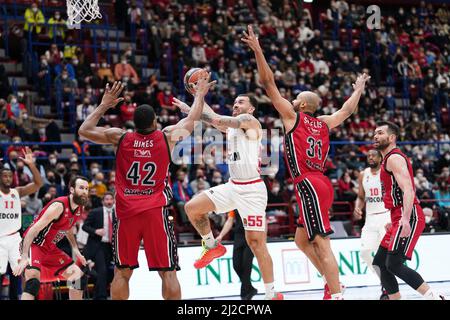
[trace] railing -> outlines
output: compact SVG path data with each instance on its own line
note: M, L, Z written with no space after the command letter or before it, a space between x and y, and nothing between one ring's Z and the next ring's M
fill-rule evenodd
M4 158L6 161L8 156L6 152L7 148L11 146L23 146L62 147L71 148L78 153L76 146L70 142L24 142L18 144L4 143L0 143L0 147L3 151ZM115 156L87 156L84 150L91 145L97 145L90 142L84 142L81 146L81 152L79 152L82 162L82 173L86 175L87 169L87 161L96 160L106 161L115 160ZM397 143L400 145L436 145L435 154L438 158L441 154L441 145L450 145L450 141L406 141ZM330 141L330 151L329 155L332 159L336 152L335 147L341 145L347 145L351 143L357 145L365 145L372 144L372 142L363 141L361 142L337 141ZM223 142L209 142L210 146L215 144L225 146L225 141ZM188 144L193 143L191 138L191 142L185 140L182 143ZM71 116L75 116L76 112L72 109ZM270 143L270 139L262 142L265 143ZM68 157L64 158L60 160L68 160ZM106 172L110 170L105 170Z

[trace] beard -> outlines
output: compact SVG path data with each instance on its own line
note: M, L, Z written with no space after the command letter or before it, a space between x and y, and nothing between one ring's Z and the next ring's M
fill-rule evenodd
M378 163L368 163L368 166L373 169L377 168L379 165Z
M382 151L389 147L390 143L387 141L379 141L378 144L379 145L375 147L377 150Z
M80 206L85 206L87 204L88 200L88 198L86 197L80 196L74 193L73 196L74 203Z

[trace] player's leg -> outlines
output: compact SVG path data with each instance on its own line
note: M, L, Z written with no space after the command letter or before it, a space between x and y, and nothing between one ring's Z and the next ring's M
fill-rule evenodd
M85 289L86 283L82 278L84 274L80 268L76 264L72 264L61 274L67 281L69 289L69 300L83 300L83 293Z
M266 235L265 231L254 231L246 230L245 233L248 245L252 251L258 262L262 277L264 282L266 286L273 284L274 280L273 271L273 263L267 247L266 239ZM270 295L271 288L266 288L266 294L269 293Z
M309 241L308 236L304 227L298 227L295 234L295 242L297 246L307 257L312 263L324 279L326 283L322 264L318 256L314 247L313 243Z
M114 276L113 280L111 284L111 296L112 300L127 300L129 297L129 281L132 275L133 271L131 268L123 267L122 268L116 267L114 271Z
M25 285L21 298L21 300L35 300L40 288L40 270L36 268L32 268L28 267L25 270L24 274L25 280Z
M380 278L380 274L378 273L378 269L373 269L373 257L372 253L378 249L379 243L379 236L378 231L373 231L367 224L367 217L366 219L366 224L363 229L361 233L361 257L362 259L370 270L372 272Z
M374 269L376 269L380 275L380 280L383 287L386 291L389 296L389 300L397 300L401 298L398 282L394 274L391 273L386 266L387 256L388 249L380 245L378 250L374 258L373 265ZM384 239L384 246L386 243L386 239L390 238L389 233Z
M322 265L324 275L327 281L328 287L333 298L341 298L333 295L341 293L341 286L339 280L339 270L337 262L331 248L330 239L321 235L318 235L314 238L313 243L316 253L320 260Z
M179 270L176 238L174 231L173 220L169 219L169 211L165 208L156 208L150 210L148 213L141 215L141 224L143 227L143 243L148 265L150 271L157 271L162 280L162 295L164 299L169 300L181 299L181 291L179 281L178 282L176 271Z
M404 238L399 238L400 228L397 228L395 232L396 236L393 239L392 245L390 246L386 261L386 266L389 271L402 280L415 290L422 294L426 299L435 300L441 300L440 295L432 291L428 284L423 279L419 273L404 264L407 259L410 260L415 246L425 226L424 218L422 210L420 206L414 206L412 212L410 223L411 227L411 232L409 236Z
M129 296L129 281L133 273L133 269L139 267L138 260L138 254L142 236L142 228L146 227L142 225L140 215L136 215L125 219L115 219L113 227L113 237L112 242L115 265L114 276L111 286L111 296L112 300L127 300Z
M331 207L333 200L333 194L334 190L329 180L325 176L319 175L312 175L302 180L297 186L298 198L300 198L301 214L301 221L303 222L308 238L313 244L315 252L321 263L323 274L326 280L332 299L341 299L341 286L339 280L339 271L337 262L331 249L330 240L327 236L333 233L330 223L328 213Z
M159 271L158 273L162 280L162 295L165 300L180 300L181 298L181 288L178 280L177 275L175 270L171 271Z
M217 213L221 213L228 212L235 209L234 203L233 186L229 181L228 183L214 187L201 193L193 198L185 205L185 209L190 221L194 227L202 237L202 243L203 251L199 259L194 263L194 267L197 269L207 266L212 260L226 254L226 248L217 241L214 238L209 221L208 212L214 211Z

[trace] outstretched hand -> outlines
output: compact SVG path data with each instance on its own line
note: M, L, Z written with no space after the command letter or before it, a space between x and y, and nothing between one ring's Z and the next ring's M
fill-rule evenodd
M211 73L208 73L208 76L206 77L199 78L195 86L195 95L198 96L206 96L206 95L211 88L215 85L217 81L211 81L210 83Z
M120 102L124 100L124 98L119 98L119 96L123 90L124 89L124 85L119 81L118 83L116 80L110 89L109 83L106 85L105 90L101 103L101 105L107 106L108 108L112 108L118 104Z
M365 87L366 82L371 78L370 76L365 73L361 74L363 75L359 75L356 81L353 85L353 88L356 92L356 90L360 90L363 91Z
M248 33L244 31L244 37L240 39L244 42L254 51L261 49L259 42L258 37L254 32L253 27L250 25L248 25Z
M35 162L35 157L34 159L33 153L29 147L27 145L26 147L22 149L22 151L24 155L24 157L18 157L28 166L29 166Z
M187 114L190 112L191 107L184 102L174 97L172 102L173 106L178 107L182 113Z

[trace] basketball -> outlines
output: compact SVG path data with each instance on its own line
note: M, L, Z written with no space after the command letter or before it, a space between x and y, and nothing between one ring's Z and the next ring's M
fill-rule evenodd
M195 86L197 82L202 76L205 77L207 76L207 72L204 69L200 68L192 68L185 74L184 79L184 85L186 89L190 94L194 95L195 93Z

